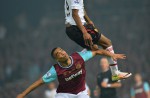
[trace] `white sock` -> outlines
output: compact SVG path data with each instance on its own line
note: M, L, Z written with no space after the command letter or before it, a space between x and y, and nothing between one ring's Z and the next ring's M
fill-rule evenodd
M113 58L109 57L107 57L107 58L109 62L112 75L119 75L117 74L118 72L118 68L117 61L113 60ZM106 49L106 50L112 53L114 53L113 47L111 46L107 48Z

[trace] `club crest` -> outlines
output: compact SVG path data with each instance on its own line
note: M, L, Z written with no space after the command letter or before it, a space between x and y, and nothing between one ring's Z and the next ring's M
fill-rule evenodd
M77 64L76 65L76 69L80 69L81 68L81 64L79 63Z

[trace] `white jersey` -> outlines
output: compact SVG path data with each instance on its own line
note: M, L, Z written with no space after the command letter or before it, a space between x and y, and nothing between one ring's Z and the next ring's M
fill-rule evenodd
M78 9L78 11L79 9L78 14L81 20L82 24L85 24L86 22L84 18L84 5L83 0L65 0L65 7L64 5L65 9L65 21L66 19L65 24L67 24L68 23L72 25L76 25L76 24L72 16L72 9Z

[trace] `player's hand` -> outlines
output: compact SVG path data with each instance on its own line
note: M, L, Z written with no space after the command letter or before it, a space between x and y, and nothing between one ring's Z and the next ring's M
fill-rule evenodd
M120 59L126 59L126 58L125 54L114 54L112 58L115 60Z
M83 36L85 44L86 45L91 47L93 44L91 35L88 33L83 33Z
M92 21L89 21L88 24L92 25L94 28L95 32L99 32L99 30L97 29Z
M91 46L91 50L94 51L98 50L98 48L99 50L98 45L94 44Z
M93 21L89 21L88 24L90 24L94 26L94 25Z
M102 87L107 88L108 83L106 82L102 82L101 85Z
M16 98L24 98L24 95L23 94L19 94L19 96L18 94Z
M98 91L96 90L93 91L95 97L98 97L99 95Z

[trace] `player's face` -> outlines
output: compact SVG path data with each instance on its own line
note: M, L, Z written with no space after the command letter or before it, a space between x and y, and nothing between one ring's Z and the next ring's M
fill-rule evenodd
M67 60L69 57L67 53L65 53L67 52L60 48L57 48L54 52L54 56L58 62L62 62Z
M142 80L142 78L140 74L136 74L134 78L135 82L141 82Z
M104 71L107 70L109 68L109 64L107 59L106 58L102 58L100 62L100 65L103 71L104 69Z

